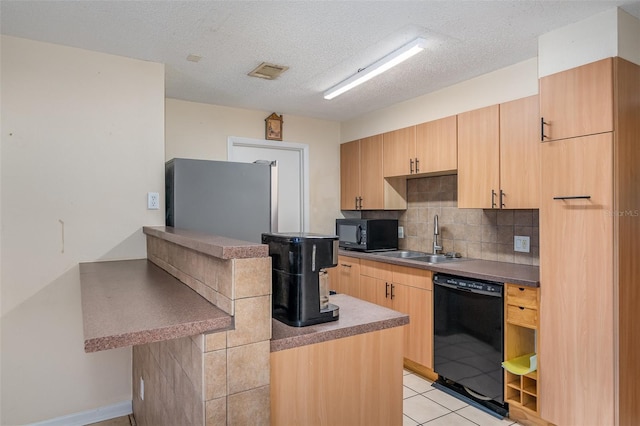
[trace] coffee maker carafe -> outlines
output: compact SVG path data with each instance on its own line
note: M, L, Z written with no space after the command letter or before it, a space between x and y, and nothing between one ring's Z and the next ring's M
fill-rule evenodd
M274 318L288 325L299 327L333 321L339 318L339 307L328 302L329 294L328 276L325 269L337 266L338 244L338 237L308 233L290 233L274 234L264 233L262 237L262 243L269 245L269 254L272 259L272 313Z

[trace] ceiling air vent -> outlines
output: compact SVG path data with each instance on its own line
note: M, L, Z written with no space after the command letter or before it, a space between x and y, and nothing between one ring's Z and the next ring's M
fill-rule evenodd
M256 68L247 75L251 76L271 80L275 79L288 69L290 67L279 65L264 62Z

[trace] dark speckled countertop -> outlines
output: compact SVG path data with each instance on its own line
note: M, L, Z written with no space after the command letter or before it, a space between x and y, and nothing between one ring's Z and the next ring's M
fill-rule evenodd
M268 256L268 246L263 244L255 243L239 240L182 229L163 226L151 227L145 226L143 229L144 234L159 238L202 253L222 259L256 258Z
M384 329L406 325L410 322L408 315L343 294L330 295L330 303L337 305L340 309L338 320L331 322L303 327L292 327L272 318L272 329L271 352L283 350L352 336Z
M233 326L232 317L210 303L187 286L146 259L136 260L84 263L79 266L85 344L85 352L93 352L166 340L229 329Z
M540 287L539 274L539 267L535 266L507 263L503 262L492 261L473 259L465 259L457 262L434 264L408 259L400 259L381 256L374 253L368 253L339 249L339 255L381 262L430 270L434 272L447 273L467 277L522 285L536 287Z

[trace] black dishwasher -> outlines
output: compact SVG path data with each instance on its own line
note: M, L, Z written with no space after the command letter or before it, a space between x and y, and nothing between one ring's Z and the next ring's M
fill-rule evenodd
M440 376L434 386L453 394L499 417L508 414L508 407L504 402L504 376L501 364L503 360L503 320L504 316L503 293L503 283L467 278L444 274L436 274L433 279L434 287L434 371Z

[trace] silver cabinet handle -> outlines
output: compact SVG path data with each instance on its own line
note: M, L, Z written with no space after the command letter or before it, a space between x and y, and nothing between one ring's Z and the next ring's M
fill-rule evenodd
M415 172L418 173L419 173L419 161L417 157L415 160Z
M507 196L506 195L503 191L504 190L500 189L500 195L499 197L500 207L503 208L505 207L505 205L503 201L503 197Z
M352 266L353 265L345 264L341 264L341 266L351 268Z
M385 298L388 298L389 296L389 284L387 283L385 283L386 288L385 293Z
M491 195L491 208L496 208L495 198L496 194L494 190L492 188Z
M413 168L414 160L412 159L410 159L410 174L413 174L414 173Z

